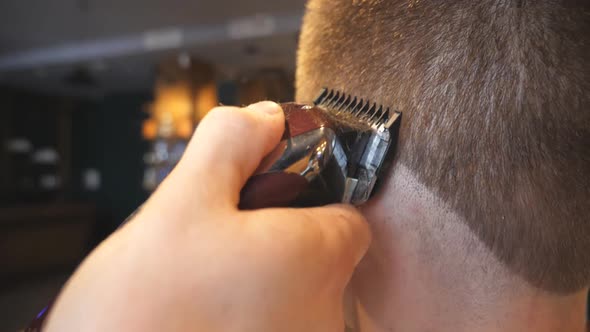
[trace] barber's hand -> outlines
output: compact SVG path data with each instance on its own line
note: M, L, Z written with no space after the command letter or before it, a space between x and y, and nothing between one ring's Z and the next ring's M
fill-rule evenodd
M284 129L284 115L276 103L264 102L244 108L218 107L202 121L181 161L133 220L106 240L88 257L69 281L59 297L48 320L46 331L210 331L214 332L237 331L306 331L343 332L342 302L343 292L355 266L364 254L370 242L369 230L364 219L355 209L339 205L306 209L269 209L254 211L237 210L240 190L262 159L278 143Z

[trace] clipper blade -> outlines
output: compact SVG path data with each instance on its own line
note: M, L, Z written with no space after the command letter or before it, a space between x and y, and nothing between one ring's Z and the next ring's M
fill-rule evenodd
M323 88L318 96L315 100L313 105L335 112L335 116L347 114L356 120L371 127L372 129L377 130L381 127L385 129L389 129L401 113L393 111L388 107L370 102L372 101L357 98L343 92L331 89Z
M346 177L345 188L342 202L358 205L367 201L379 186L380 180L387 172L395 156L396 147L399 134L401 119L401 113L366 99L361 99L337 90L323 88L314 102L314 106L326 112L338 125L338 138L346 156Z

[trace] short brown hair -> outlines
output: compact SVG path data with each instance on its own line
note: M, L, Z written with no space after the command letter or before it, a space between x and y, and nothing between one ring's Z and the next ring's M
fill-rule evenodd
M457 0L453 1L416 0L310 0L304 21L298 57L297 100L310 101L323 85L400 109L404 114L397 161L409 167L426 186L435 192L467 221L469 226L500 260L535 286L550 291L566 293L582 289L590 284L590 120L588 67L590 50L588 6L566 1Z

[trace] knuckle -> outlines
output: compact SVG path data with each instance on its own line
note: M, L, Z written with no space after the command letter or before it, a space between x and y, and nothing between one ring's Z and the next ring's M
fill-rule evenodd
M229 134L238 134L245 135L257 133L260 126L259 117L252 112L242 108L225 106L220 106L212 109L207 115L202 124L215 124L215 127L221 127Z
M322 232L314 223L316 217L306 211L302 210L292 214L298 216L287 223L281 222L272 223L272 227L267 228L270 242L280 247L285 259L292 261L298 261L317 254L321 251L322 243L324 240ZM287 209L285 216L290 215Z
M293 240L302 244L307 244L299 247L303 251L302 254L312 254L316 253L324 248L327 240L325 232L318 221L318 215L312 210L301 210L300 213L299 219L296 223L297 227L295 229Z
M230 134L249 135L250 138L255 138L263 141L274 140L277 135L277 131L272 129L276 123L268 120L276 118L265 116L264 113L248 108L243 108L224 106L214 108L210 111L204 121L216 123L216 127L222 127Z
M226 106L219 106L214 108L209 111L206 117L209 121L214 120L224 120L228 118L228 117L232 117L238 108L234 107Z
M247 133L251 133L257 130L259 126L259 122L256 116L242 109L236 109L227 119L227 125L231 127L229 128L232 132Z

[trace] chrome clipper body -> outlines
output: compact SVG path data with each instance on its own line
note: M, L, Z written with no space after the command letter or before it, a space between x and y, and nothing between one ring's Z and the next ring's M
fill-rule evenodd
M256 174L248 182L242 191L240 205L241 209L251 209L282 206L316 206L339 202L359 205L367 201L374 193L379 181L395 154L402 114L385 107L333 90L323 89L312 105L303 105L291 103L282 104L286 119L286 130L282 141L262 162ZM341 117L360 123L353 128L338 121Z

